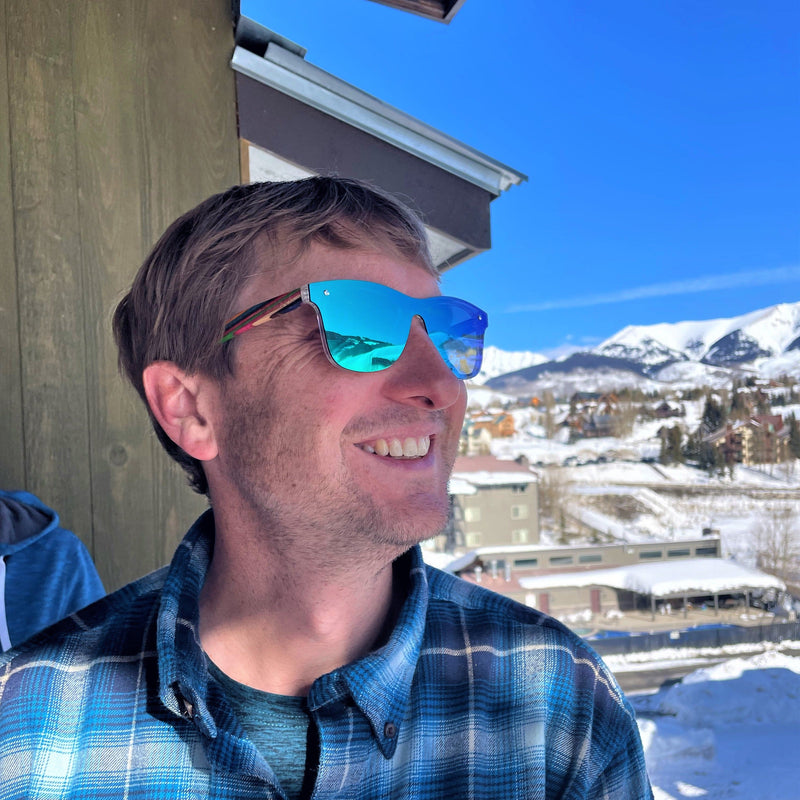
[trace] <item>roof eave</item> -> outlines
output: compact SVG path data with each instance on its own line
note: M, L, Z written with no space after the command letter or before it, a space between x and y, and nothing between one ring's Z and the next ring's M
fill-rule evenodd
M476 150L304 60L305 51L299 46L246 18L241 18L240 23L246 36L237 33L237 43L232 60L233 69L371 135L441 168L497 196L512 186L527 180L527 176Z

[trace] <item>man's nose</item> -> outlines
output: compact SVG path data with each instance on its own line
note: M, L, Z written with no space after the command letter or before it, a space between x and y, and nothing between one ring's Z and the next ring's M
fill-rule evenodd
M387 391L399 401L429 408L447 408L457 402L465 391L463 383L450 369L443 359L427 332L420 317L415 317L412 322L409 335L404 349L399 359L386 373L387 381Z

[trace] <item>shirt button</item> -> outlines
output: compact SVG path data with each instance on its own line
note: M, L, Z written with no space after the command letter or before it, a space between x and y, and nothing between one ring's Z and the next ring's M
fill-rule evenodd
M187 699L180 694L178 698L181 709L182 714L186 719L193 720L194 718L194 707Z
M397 734L397 728L395 724L391 722L387 722L384 727L384 736L390 739L394 738Z

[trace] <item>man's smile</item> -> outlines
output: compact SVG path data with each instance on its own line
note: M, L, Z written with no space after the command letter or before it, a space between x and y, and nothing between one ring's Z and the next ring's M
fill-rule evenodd
M424 457L429 451L431 440L430 435L421 437L387 438L380 438L370 442L361 443L357 446L365 452L385 457L410 459Z

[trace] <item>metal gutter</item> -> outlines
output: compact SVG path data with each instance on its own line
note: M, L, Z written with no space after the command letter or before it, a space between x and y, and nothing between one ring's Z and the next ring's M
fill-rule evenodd
M490 192L495 196L527 179L525 175L449 136L304 60L304 49L246 18L240 18L246 38L237 27L237 43L231 63L234 70L376 137Z

